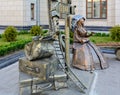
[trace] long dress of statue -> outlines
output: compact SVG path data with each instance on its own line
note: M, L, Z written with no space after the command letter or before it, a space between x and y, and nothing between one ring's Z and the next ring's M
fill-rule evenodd
M91 34L88 34L86 30L85 30L83 26L84 26L84 21L85 21L84 17L80 16L77 16L72 19L75 19L76 22L72 22L74 23L73 29L74 27L73 31L74 29L74 36L73 51L73 61L72 65L77 68L79 69L86 70L104 69L108 67L108 64L107 64L105 59L103 55L100 51L93 43L89 41L88 37L92 36L95 33L91 32Z

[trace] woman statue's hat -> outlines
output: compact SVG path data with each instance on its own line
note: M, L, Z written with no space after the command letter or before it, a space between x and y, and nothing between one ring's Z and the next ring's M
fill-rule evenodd
M86 19L82 16L80 15L76 15L72 17L72 23L71 21L72 26L72 30L73 32L76 26L76 24L80 19L84 19L84 20Z

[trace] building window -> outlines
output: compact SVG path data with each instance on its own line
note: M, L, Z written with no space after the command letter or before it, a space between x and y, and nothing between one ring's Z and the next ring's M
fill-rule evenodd
M103 19L107 18L107 0L86 0L86 17L89 19L98 18Z
M34 20L34 10L35 12L34 7L34 3L31 3L31 20Z

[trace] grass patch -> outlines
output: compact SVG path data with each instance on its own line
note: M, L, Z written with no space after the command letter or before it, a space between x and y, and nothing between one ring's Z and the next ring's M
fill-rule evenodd
M93 43L97 44L97 43L108 43L108 42L115 42L115 41L112 40L110 37L95 37L95 36L90 37L90 41L92 41ZM116 42L118 42L116 41Z
M100 43L104 43L115 42L120 42L120 41L114 41L109 37L102 37L92 36L88 39L91 39L89 40L96 44ZM70 38L70 44L73 44L73 38Z
M32 41L32 36L29 34L23 34L25 35L21 34L23 35L18 35L17 38L17 40L13 42L5 42L1 37L0 40L0 56L3 56L10 53L24 48L25 44L26 44L31 41Z
M29 34L23 34L21 35L17 35L17 40L15 41L14 42L22 40L32 40L32 36ZM4 41L1 37L0 40L0 46L7 45L9 45L11 42Z
M31 41L33 36L30 34L21 34L23 35L18 35L17 38L17 40L27 40L31 39Z
M30 34L23 34L25 33L17 35L17 37L16 41L12 42L8 42L4 41L1 37L0 40L0 56L2 56L10 53L24 48L25 44L26 44L31 41L32 41L32 35ZM99 43L103 43L114 42L116 41L114 41L108 36L103 37L102 35L102 37L98 36L92 36L88 39L91 39L89 40L96 44ZM71 45L73 42L73 38L70 38ZM45 30L45 35L47 33Z
M0 47L3 45L7 45L11 42L5 42L1 37L0 40Z

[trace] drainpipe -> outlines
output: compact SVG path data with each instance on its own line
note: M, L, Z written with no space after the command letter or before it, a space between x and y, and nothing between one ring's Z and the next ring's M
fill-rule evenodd
M36 0L36 25L38 25L39 27L40 23L40 0Z
M51 34L52 30L52 23L51 18L52 20L51 14L50 10L51 12L51 0L48 0L47 4L48 2L48 13L49 25L49 36Z

